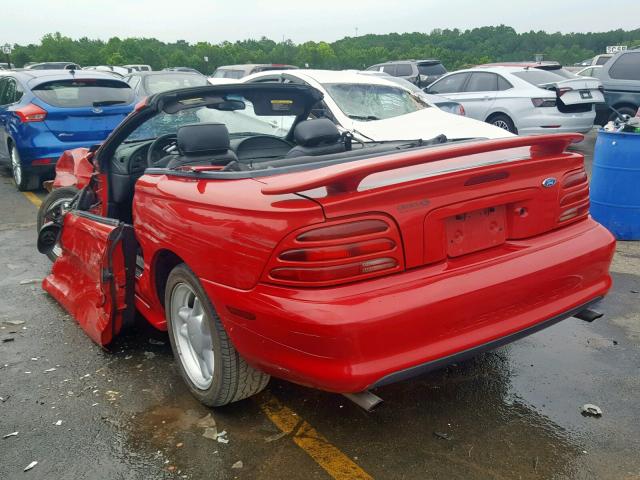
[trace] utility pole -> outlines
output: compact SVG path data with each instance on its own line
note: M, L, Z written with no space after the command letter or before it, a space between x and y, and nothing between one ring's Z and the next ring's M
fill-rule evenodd
M358 37L358 27L355 27L355 37Z

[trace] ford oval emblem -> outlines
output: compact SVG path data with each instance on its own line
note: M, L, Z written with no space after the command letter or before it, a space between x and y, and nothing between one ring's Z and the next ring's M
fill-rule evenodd
M550 177L545 179L542 182L543 187L549 188L554 186L557 182L556 178Z
M97 114L103 113L103 109L99 107L95 107L91 109L93 110L92 111Z

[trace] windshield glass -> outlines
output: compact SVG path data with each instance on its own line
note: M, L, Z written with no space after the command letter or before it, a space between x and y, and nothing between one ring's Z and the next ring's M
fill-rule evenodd
M553 72L537 69L532 69L524 71L517 72L513 72L513 75L533 85L537 86L543 84L558 82L565 79L561 76Z
M50 105L57 107L69 108L88 107L95 107L131 103L133 99L133 91L127 83L118 80L98 79L71 79L69 80L57 80L44 83L33 88L33 93L40 99Z
M179 128L184 125L203 123L221 123L225 124L231 136L245 136L263 134L284 137L288 134L295 119L295 115L267 116L256 114L252 102L240 96L234 95L228 97L229 101L238 102L237 107L244 104L244 108L230 111L219 110L205 106L199 106L178 111L177 113L169 113L161 112L144 123L131 133L125 142L132 142L157 138L162 135L171 133L176 134Z
M237 69L217 69L212 76L215 78L226 78L239 79L244 76L244 71Z
M418 70L421 75L425 75L429 76L436 75L443 75L447 72L443 65L439 63L434 64L418 64Z
M197 74L181 73L170 73L168 74L149 75L144 77L145 91L150 95L176 89L208 85L206 77Z
M351 84L339 83L341 84L322 84L343 113L352 119L365 121L387 119L425 109L428 105L404 89L390 86L382 85L357 83Z

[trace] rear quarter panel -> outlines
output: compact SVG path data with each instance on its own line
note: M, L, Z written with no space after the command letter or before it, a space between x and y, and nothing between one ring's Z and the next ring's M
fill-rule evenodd
M321 209L317 203L292 194L265 196L259 192L263 184L253 179L229 180L208 180L162 175L144 175L136 184L133 207L134 227L145 259L145 271L154 275L153 266L159 252L169 250L178 256L202 279L244 290L252 288L257 282L274 248L287 233L302 226L323 221L324 217ZM155 292L146 292L147 299L152 300L156 297ZM163 300L155 298L161 304Z

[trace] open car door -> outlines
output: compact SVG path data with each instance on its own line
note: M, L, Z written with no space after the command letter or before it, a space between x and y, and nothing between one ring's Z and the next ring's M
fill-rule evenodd
M132 226L111 218L107 218L83 211L73 210L66 213L63 220L59 238L61 253L53 265L51 274L44 279L42 287L71 314L90 337L101 346L108 345L120 331L123 325L130 323L135 315L134 298L135 266L136 244Z

